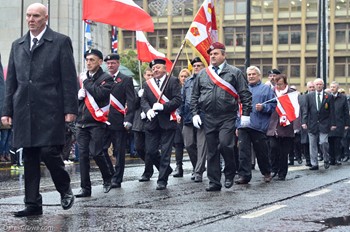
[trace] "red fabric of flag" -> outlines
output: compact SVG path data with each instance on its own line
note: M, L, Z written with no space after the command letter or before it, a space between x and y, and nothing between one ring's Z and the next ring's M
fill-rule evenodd
M154 32L154 24L150 15L146 12L134 2L131 0L83 0L83 20L90 20L94 21L108 24L112 25L128 30L139 30L149 32Z

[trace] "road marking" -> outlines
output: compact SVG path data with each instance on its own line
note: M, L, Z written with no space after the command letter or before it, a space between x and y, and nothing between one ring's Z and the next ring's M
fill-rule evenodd
M309 167L304 165L300 165L302 166L290 166L288 167L288 171L293 171L304 170L309 169Z
M321 190L309 193L304 195L306 197L313 197L321 195L327 193L331 191L330 189L323 189Z
M288 205L275 205L273 206L259 210L255 212L242 216L241 218L247 218L247 219L259 217L264 215L268 213L270 213L279 209L286 207Z

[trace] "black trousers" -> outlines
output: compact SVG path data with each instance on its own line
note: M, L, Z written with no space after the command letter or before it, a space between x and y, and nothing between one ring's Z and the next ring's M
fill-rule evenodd
M341 143L342 137L328 137L329 144L329 148L330 162L331 164L335 164L336 161L340 161L341 159Z
M106 160L110 160L108 153L108 149L111 143L113 146L113 156L116 158L115 169L110 172L114 173L111 181L114 183L120 183L123 181L123 177L125 168L125 157L126 149L127 133L129 133L125 130L115 130L107 129L105 142L104 147L104 153L106 157ZM112 162L108 163L110 170L111 168Z
M210 118L206 116L204 123L203 123L206 135L207 145L208 150L207 163L207 174L209 181L209 185L215 185L221 187L221 176L220 157L220 153L223 158L225 163L224 174L226 179L233 179L235 175L236 171L236 166L234 156L235 130L235 118L230 118L216 119Z
M159 128L155 130L146 130L145 134L146 138L145 140L146 144L146 155L150 156L154 165L156 166L159 171L159 174L157 183L167 185L168 177L171 173L172 169L170 166L172 146L173 144L176 130L166 130ZM160 149L160 156L159 153L159 147Z
M90 167L90 162L89 155L91 154L96 163L100 170L104 182L110 182L112 175L111 171L109 168L108 164L110 160L108 162L109 156L108 158L104 155L103 151L103 147L105 139L106 127L92 126L94 127L86 127L84 128L78 127L77 132L77 142L79 150L80 173L81 179L81 188L91 192Z
M251 167L252 165L252 144L254 149L260 171L263 176L271 173L271 167L268 154L268 147L267 138L266 134L250 128L240 128L238 131L238 135L239 163L238 174L246 180L250 181L252 177Z
M24 165L25 192L25 197L24 202L27 207L42 207L42 197L39 191L41 175L40 166L41 161L43 161L48 169L50 173L52 179L55 185L56 189L62 196L70 190L70 177L68 173L65 168L61 154L63 145L59 145L55 146L33 147L23 149Z
M142 175L148 178L151 178L153 174L154 170L153 169L153 165L151 157L150 158L149 154L146 154L145 147L145 134L144 132L134 131L134 136L135 148L137 153L144 162L145 163L145 167L144 172ZM156 156L160 156L158 150L158 155Z
M293 145L293 137L269 137L270 149L270 158L272 169L272 171L278 173L278 177L285 178L287 174L288 170L288 155Z

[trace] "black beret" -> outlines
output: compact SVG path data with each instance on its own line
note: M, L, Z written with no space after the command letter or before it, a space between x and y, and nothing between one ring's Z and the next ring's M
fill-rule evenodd
M109 60L119 60L120 58L119 54L115 53L113 53L108 55L107 55L104 60L105 62Z
M273 69L269 71L268 70L268 74L277 74L275 75L280 74L282 73L277 69Z
M155 65L157 64L161 64L165 65L166 63L167 62L163 59L162 59L156 58L158 59L154 59L151 63L150 61L149 67L151 68Z
M101 59L103 59L103 57L102 52L96 49L89 49L91 50L87 50L84 55L84 57L85 59L87 55L93 54L97 56Z
M208 55L212 50L216 49L220 49L225 51L225 45L219 42L216 42L211 45L210 46L207 51Z
M191 66L192 65L195 63L199 62L203 63L199 57L195 57L191 62Z

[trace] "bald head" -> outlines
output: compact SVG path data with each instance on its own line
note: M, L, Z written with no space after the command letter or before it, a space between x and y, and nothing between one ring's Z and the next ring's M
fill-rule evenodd
M48 19L48 11L46 6L40 3L34 3L30 5L29 5L26 12L26 20L28 24L29 31L35 36L39 35L45 28L46 27L46 23Z

